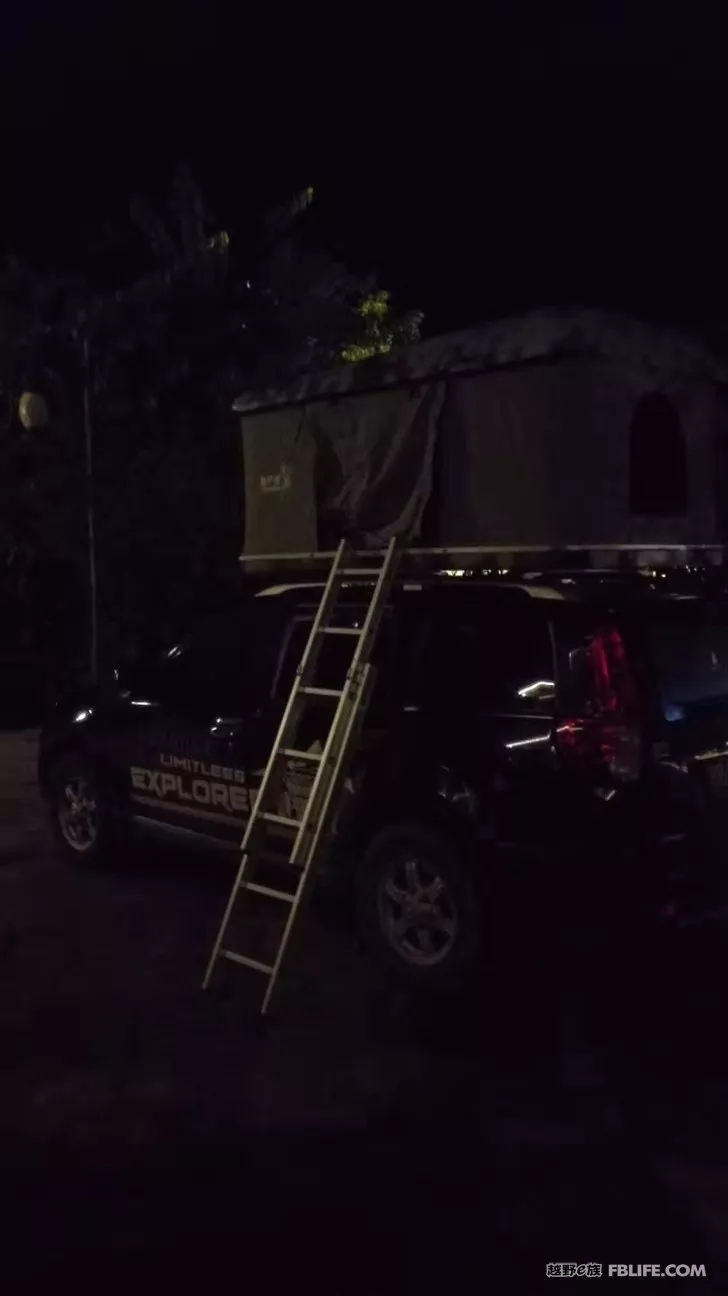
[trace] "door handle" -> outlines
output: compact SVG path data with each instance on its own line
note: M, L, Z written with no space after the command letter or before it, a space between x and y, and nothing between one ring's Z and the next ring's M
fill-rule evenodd
M217 717L214 722L210 725L210 734L217 738L231 738L237 735L240 731L243 724L242 718L238 717L226 717Z

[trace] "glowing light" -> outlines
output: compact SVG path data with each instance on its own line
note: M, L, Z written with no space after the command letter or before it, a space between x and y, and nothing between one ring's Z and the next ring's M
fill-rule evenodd
M517 690L518 696L525 697L529 697L541 690L547 690L551 692L555 689L555 685L554 681L548 680L539 680Z
M684 708L678 704L666 702L663 708L664 719L668 722L678 722L684 720L685 716Z
M37 393L25 392L21 395L18 405L18 414L23 427L27 430L35 430L46 426L49 421L48 409L44 397Z
M523 747L550 741L550 734L546 734L540 736L523 739L505 743L506 748L510 749Z
M131 705L135 706L139 706L150 707L156 704L150 700L138 699L132 699Z
M73 723L82 723L89 719L93 711L92 707L87 709L82 709L74 716Z

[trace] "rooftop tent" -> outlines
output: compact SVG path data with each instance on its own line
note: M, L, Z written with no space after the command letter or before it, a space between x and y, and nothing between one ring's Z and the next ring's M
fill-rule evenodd
M728 431L723 412L728 373L711 354L687 339L600 312L539 312L431 340L378 359L303 378L286 391L242 396L234 406L242 417L246 517L245 556L329 549L345 534L364 547L376 547L394 534L410 543L528 545L652 543L707 544L723 541L724 504L716 483L726 479Z

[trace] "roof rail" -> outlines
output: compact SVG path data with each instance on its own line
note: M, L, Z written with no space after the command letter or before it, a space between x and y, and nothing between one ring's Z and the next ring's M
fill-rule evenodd
M662 567L682 568L720 566L726 561L726 546L719 544L680 544L655 542L650 543L602 544L571 544L552 546L501 544L495 545L429 547L407 547L400 550L400 567L435 570L439 567L456 574L478 571L506 575L518 570L536 574L541 571L577 571L595 569L607 571L651 569ZM240 555L240 561L245 569L257 566L260 573L287 567L330 565L336 555L335 550ZM385 549L357 549L351 552L358 559L377 559Z

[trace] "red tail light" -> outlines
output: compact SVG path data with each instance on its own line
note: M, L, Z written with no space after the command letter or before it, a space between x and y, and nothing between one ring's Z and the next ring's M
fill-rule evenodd
M615 779L622 782L635 781L640 775L642 763L641 729L637 721L637 693L620 634L614 627L594 634L586 650L588 681L588 697L583 716L563 717L556 726L555 734L556 748L565 759L605 770Z

